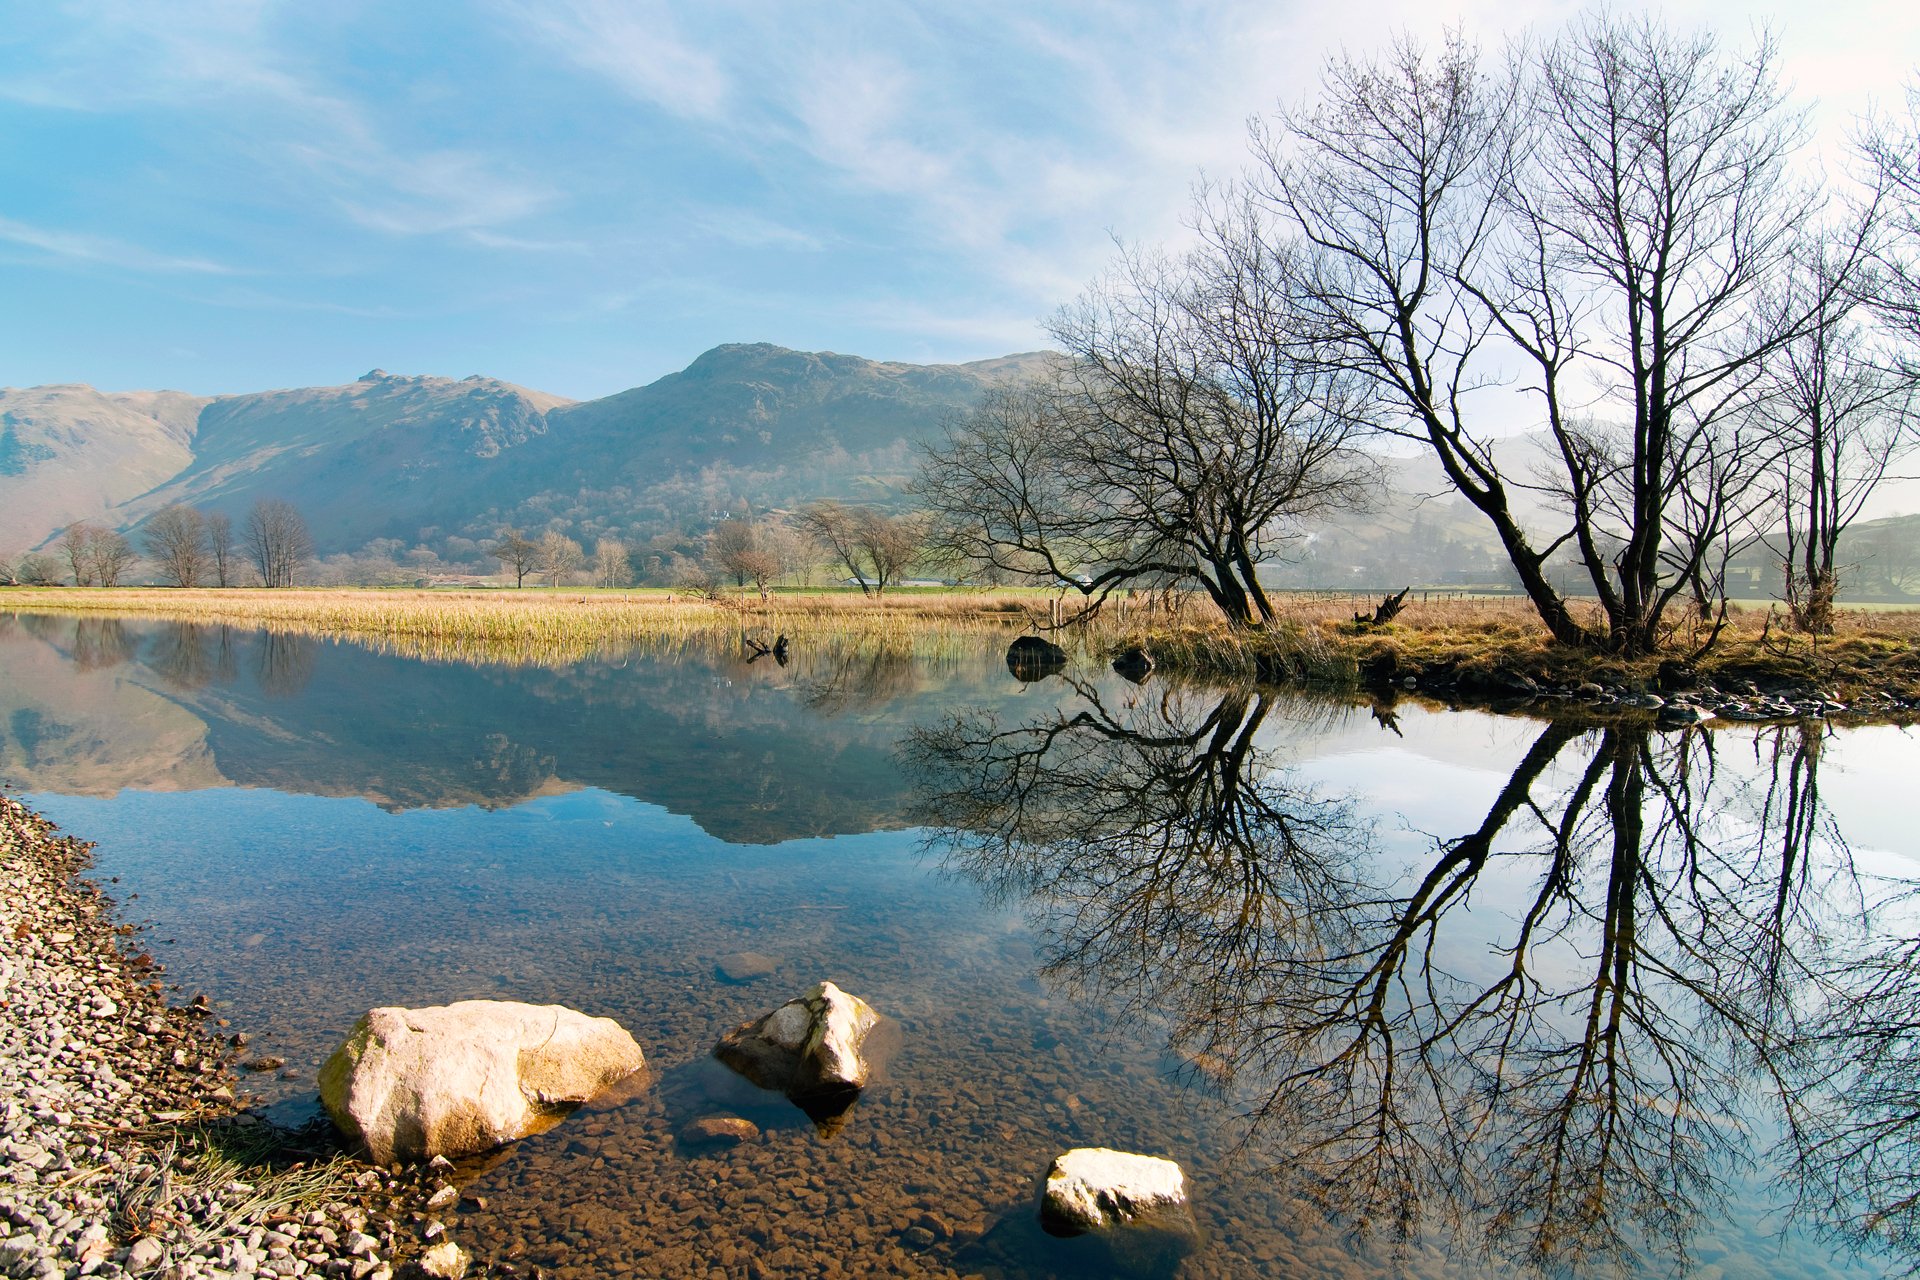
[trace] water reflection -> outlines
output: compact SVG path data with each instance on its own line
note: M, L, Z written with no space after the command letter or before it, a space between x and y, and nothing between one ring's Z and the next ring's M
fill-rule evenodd
M1787 1122L1787 1166L1798 1170L1824 1225L1910 1244L1916 1200L1914 1103L1920 1102L1920 937L1869 945L1859 873L1819 802L1820 730L1796 726L1724 741L1704 732L1544 723L1473 829L1417 839L1367 822L1355 799L1326 793L1255 737L1264 720L1312 712L1270 692L1170 688L1113 705L1084 685L1074 703L1017 724L975 712L911 734L907 754L922 783L920 812L947 867L1024 906L1046 939L1047 975L1155 1030L1198 1082L1218 1090L1242 1115L1243 1150L1355 1225L1411 1241L1428 1229L1543 1268L1685 1266L1689 1242L1775 1125Z

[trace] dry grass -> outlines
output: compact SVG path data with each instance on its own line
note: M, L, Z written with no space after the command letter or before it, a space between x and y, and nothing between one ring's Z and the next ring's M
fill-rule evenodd
M915 591L871 598L849 593L779 593L764 601L750 595L717 601L662 592L75 589L0 589L0 609L146 617L200 623L224 623L344 640L411 657L489 663L559 665L591 658L740 645L743 631L766 643L783 633L798 643L936 655L1025 631L1048 620L1048 597L1038 592ZM1555 645L1524 599L1460 598L1412 603L1393 625L1358 630L1351 619L1370 599L1314 593L1281 596L1282 621L1263 633L1234 632L1198 603L1168 612L1135 601L1068 633L1096 655L1139 644L1164 668L1243 677L1354 685L1363 670L1389 656L1399 669L1444 666L1463 672L1509 671L1560 684L1588 680L1634 684L1649 681L1660 658L1633 660ZM1816 639L1789 632L1773 610L1739 609L1700 668L1711 679L1805 680L1838 691L1920 689L1920 609L1842 609L1834 636ZM1703 630L1681 628L1662 657L1690 655L1706 637Z

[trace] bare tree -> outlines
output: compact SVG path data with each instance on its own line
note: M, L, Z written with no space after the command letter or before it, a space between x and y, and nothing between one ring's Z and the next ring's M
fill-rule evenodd
M131 542L117 530L97 529L94 534L89 551L93 579L99 586L112 587L120 585L121 579L138 561L138 556Z
M47 586L56 584L60 578L58 562L50 556L42 553L28 553L17 560L13 567L14 579L18 585L31 586Z
M744 586L756 569L764 566L759 563L759 545L754 524L747 520L729 519L718 523L707 535L707 555L717 571L724 576L732 578L736 587Z
M1832 269L1824 242L1811 245L1794 287L1827 302L1804 331L1783 345L1767 363L1763 397L1757 410L1779 446L1778 487L1781 497L1781 529L1768 543L1785 567L1784 596L1795 625L1816 635L1832 632L1834 603L1841 584L1837 554L1840 541L1898 455L1911 446L1915 390L1911 379L1903 376L1873 330L1860 319L1857 301L1827 285Z
M231 519L224 512L212 512L205 517L206 546L217 587L225 588L233 586L236 582L238 563Z
M1298 289L1308 328L1342 367L1365 374L1404 417L1395 432L1428 445L1455 488L1489 519L1542 619L1563 643L1590 639L1547 574L1548 559L1565 547L1604 607L1609 648L1639 654L1657 647L1667 607L1683 592L1701 593L1710 560L1729 536L1749 536L1758 506L1751 488L1773 457L1744 414L1765 358L1803 330L1815 309L1782 310L1769 290L1790 264L1795 226L1818 213L1818 197L1788 175L1804 130L1780 98L1770 41L1730 57L1708 36L1674 36L1652 20L1598 16L1490 71L1457 39L1433 60L1405 41L1382 64L1334 63L1321 102L1255 134L1264 194L1280 228L1313 248ZM1543 424L1550 475L1536 483L1504 472L1478 392L1501 381L1517 357ZM1537 483L1562 503L1568 520L1538 545L1516 511L1517 494ZM1859 265L1858 243L1842 256L1837 288Z
M154 563L163 581L169 585L185 588L198 586L206 569L206 521L199 511L183 505L173 504L156 513L147 523L142 536L147 555Z
M854 529L854 544L870 570L874 595L883 594L887 586L895 584L911 568L919 556L926 531L925 519L915 514L889 514L868 508L858 511Z
M305 521L290 503L279 499L263 499L255 502L249 512L243 536L244 549L264 587L275 588L291 587L298 579L315 550Z
M845 568L851 580L859 585L864 595L872 595L872 587L860 564L858 540L861 509L851 508L834 500L822 500L805 507L800 514L801 527L819 539Z
M92 549L94 538L101 531L95 526L82 522L75 522L64 529L57 543L60 554L66 561L75 586L80 587L94 585L94 572Z
M23 558L10 553L0 552L0 585L21 585L18 566Z
M524 537L516 528L510 526L503 529L494 545L488 549L488 554L502 562L515 576L515 587L523 587L525 577L534 572L540 563L540 549L538 544Z
M594 557L595 580L602 587L628 586L632 580L632 572L627 549L623 543L614 538L601 538L596 543Z
M540 574L552 586L557 586L580 571L585 563L585 554L579 543L555 530L548 530L538 542L538 566Z
M1054 319L1053 334L1071 358L1052 381L997 393L928 452L918 491L938 517L936 544L982 571L1075 587L1097 602L1115 589L1197 582L1236 626L1264 626L1275 615L1257 572L1299 518L1364 505L1374 467L1355 445L1366 418L1359 378L1302 361L1287 322L1292 270L1290 248L1262 235L1257 211L1240 192L1203 195L1196 220L1203 247L1176 262L1150 253L1125 253L1113 273Z
M1889 233L1876 245L1877 280L1867 302L1885 326L1903 334L1907 341L1906 372L1913 377L1920 368L1920 163L1920 81L1906 91L1906 116L1875 117L1863 122L1858 148L1869 170L1871 184L1884 204Z

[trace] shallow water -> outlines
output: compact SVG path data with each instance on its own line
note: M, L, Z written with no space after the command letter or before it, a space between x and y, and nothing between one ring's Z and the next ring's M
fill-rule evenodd
M1107 1274L1109 1261L1033 1227L1033 1185L1060 1149L1100 1144L1178 1157L1193 1177L1202 1239L1181 1275L1471 1276L1538 1270L1711 1277L1881 1275L1902 1256L1858 1256L1821 1229L1915 1188L1908 1133L1883 1140L1870 1170L1815 1144L1899 1105L1912 1030L1862 1058L1858 1027L1893 1025L1920 986L1903 892L1920 854L1893 787L1914 776L1920 744L1904 729L1749 728L1685 734L1120 681L1086 661L1027 686L991 650L934 660L804 651L790 668L698 648L549 670L415 662L350 646L222 629L0 616L0 778L73 833L99 841L98 866L184 992L204 991L255 1052L286 1057L290 1075L249 1078L260 1105L289 1122L312 1114L313 1072L366 1007L484 997L559 1002L620 1020L646 1049L655 1077L636 1097L587 1110L476 1171L453 1234L478 1253L525 1258L561 1275ZM897 1024L898 1050L836 1134L733 1080L706 1056L717 1037L823 977L861 995ZM753 1118L764 1137L729 1151L689 1150L674 1135L686 1120L719 1109ZM748 949L780 960L774 975L735 986L715 961ZM1825 1128L1783 1143L1781 1094Z

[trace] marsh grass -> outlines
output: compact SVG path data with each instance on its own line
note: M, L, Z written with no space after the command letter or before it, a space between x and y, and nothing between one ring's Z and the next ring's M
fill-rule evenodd
M133 616L194 623L237 625L353 643L409 658L486 664L560 666L586 660L682 652L738 652L784 635L816 652L879 652L948 659L1049 623L1049 596L1038 591L902 591L875 598L835 591L703 598L663 592L80 589L0 589L0 606L25 612ZM1248 679L1295 680L1349 688L1383 659L1400 668L1442 665L1465 674L1508 671L1549 682L1646 684L1663 658L1692 656L1706 638L1704 626L1677 627L1662 655L1634 660L1555 644L1524 599L1459 597L1411 603L1395 622L1376 628L1356 627L1352 614L1375 603L1357 594L1280 594L1281 619L1263 632L1237 631L1193 605L1166 607L1141 597L1058 634L1069 647L1097 657L1138 645L1164 669ZM1920 691L1920 609L1841 609L1833 636L1811 637L1790 631L1777 609L1736 607L1719 639L1697 665L1710 680L1804 680L1844 693L1868 689Z

